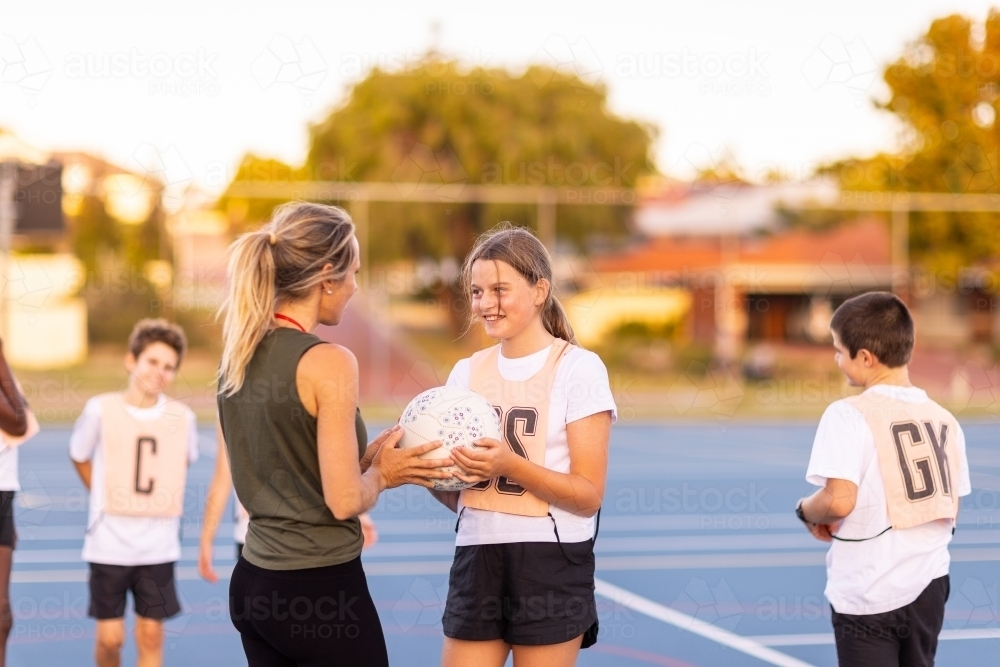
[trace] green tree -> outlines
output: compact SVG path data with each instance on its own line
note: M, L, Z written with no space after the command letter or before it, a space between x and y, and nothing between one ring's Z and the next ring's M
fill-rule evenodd
M856 190L895 190L961 193L997 193L1000 180L1000 123L996 117L1000 95L1000 13L992 9L980 31L970 20L957 14L933 21L926 34L915 40L897 60L886 68L883 75L892 95L877 107L894 114L903 124L905 146L899 155L880 154L868 159L855 158L831 165L823 171L836 174L844 188ZM913 257L932 268L955 268L1000 256L1000 236L997 232L998 215L990 213L915 213L911 214L910 244Z
M463 69L459 64L430 55L416 66L395 73L373 69L325 119L310 128L310 148L305 166L297 168L253 156L245 157L234 182L267 182L271 178L371 182L419 183L430 190L442 185L481 184L632 187L640 175L655 171L649 150L656 133L651 127L615 116L608 109L605 88L546 68L533 67L522 73L487 68ZM535 225L535 206L453 204L442 188L440 204L378 203L370 205L371 235L369 257L374 262L417 256L461 258L470 248L476 234L502 220ZM582 244L593 235L621 236L629 211L621 206L560 206L557 215L559 236ZM220 204L250 224L262 221L277 202L243 201L225 196Z
M88 306L88 337L93 342L121 344L126 339L135 321L143 317L161 315L162 307L153 287L143 273L147 260L161 258L162 227L164 212L159 205L155 206L146 220L137 225L126 225L114 219L108 212L102 198L92 195L85 195L79 211L70 221L73 252L85 264L86 278L83 294Z
M73 253L84 263L89 280L98 269L98 265L102 255L113 253L121 247L121 237L119 224L107 213L103 202L98 196L88 195L83 198L79 212L71 222Z

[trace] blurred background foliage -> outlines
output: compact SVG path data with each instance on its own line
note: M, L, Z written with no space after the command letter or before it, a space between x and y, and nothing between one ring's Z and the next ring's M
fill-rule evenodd
M634 187L639 176L656 172L650 149L657 133L653 127L615 116L608 108L605 87L537 65L519 74L501 68L462 68L458 63L430 53L415 66L394 73L374 68L325 119L310 128L310 146L305 165L295 166L247 154L234 179L234 183L267 183L303 180L361 182ZM368 250L372 263L415 257L462 258L477 234L506 219L519 224L537 225L535 206L475 204L372 203L368 218L379 225L379 239ZM629 206L562 206L557 215L559 239L584 247L590 241L625 237ZM243 229L265 221L278 201L237 199L226 192L219 203Z
M882 153L869 158L851 158L824 166L819 173L833 174L845 190L997 194L1000 180L1000 124L996 123L1000 91L1000 13L992 9L982 25L958 14L935 20L925 34L910 44L901 56L886 67L883 76L891 94L886 102L876 104L900 120L902 150L897 154ZM911 215L910 246L913 259L933 270L953 269L966 266L1000 255L1000 236L997 232L995 214L915 212ZM804 217L811 224L823 224L823 212Z

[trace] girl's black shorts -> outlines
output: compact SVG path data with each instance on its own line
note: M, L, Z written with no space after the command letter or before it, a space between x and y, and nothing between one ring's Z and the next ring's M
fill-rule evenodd
M562 643L584 635L582 648L586 648L596 642L598 623L594 593L594 564L593 541L575 543L555 543L535 542L458 546L450 573L448 596L443 619L444 634L450 638L476 641L502 639L509 645L548 645Z

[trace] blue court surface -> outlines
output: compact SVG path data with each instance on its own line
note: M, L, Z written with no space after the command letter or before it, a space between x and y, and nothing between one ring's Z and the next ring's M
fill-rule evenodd
M698 667L775 665L828 667L836 664L828 607L823 597L825 545L811 539L792 513L795 500L812 490L803 478L815 425L810 423L744 424L729 422L676 425L618 425L613 430L609 481L596 550L601 633L598 644L580 654L579 665ZM20 472L24 490L17 503L18 542L11 593L16 625L9 643L9 666L63 666L92 664L93 623L87 617L86 565L79 560L88 501L67 457L68 428L49 428L21 450ZM416 487L387 492L373 513L382 539L362 557L383 623L392 665L437 665L441 656L441 617L454 536L454 516ZM994 664L1000 649L1000 446L1000 426L995 422L965 423L974 492L964 503L952 550L951 591L937 664L944 666ZM177 568L185 611L167 624L166 665L246 665L226 609L227 579L213 586L197 578L197 543L204 498L214 461L214 433L208 428L201 431L203 457L191 470L183 536L184 554ZM227 573L234 563L230 524L223 525L216 543L217 566ZM135 664L134 644L128 641L123 665Z

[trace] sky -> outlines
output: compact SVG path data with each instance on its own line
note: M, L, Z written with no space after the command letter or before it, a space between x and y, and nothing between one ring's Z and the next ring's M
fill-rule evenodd
M168 183L191 183L212 193L222 190L246 151L298 164L306 157L308 125L325 117L372 65L396 67L416 59L431 46L467 64L520 70L533 61L554 66L606 85L612 112L656 126L655 160L661 171L682 178L726 159L737 161L751 180L776 170L793 179L807 178L816 166L833 159L899 148L901 128L891 115L876 109L873 101L887 97L880 72L938 17L958 12L982 22L991 3L972 0L845 1L837 2L673 2L509 2L494 4L443 1L359 3L287 1L282 3L175 0L165 3L59 1L49 3L0 3L0 126L45 150L86 150L127 166L161 170Z

